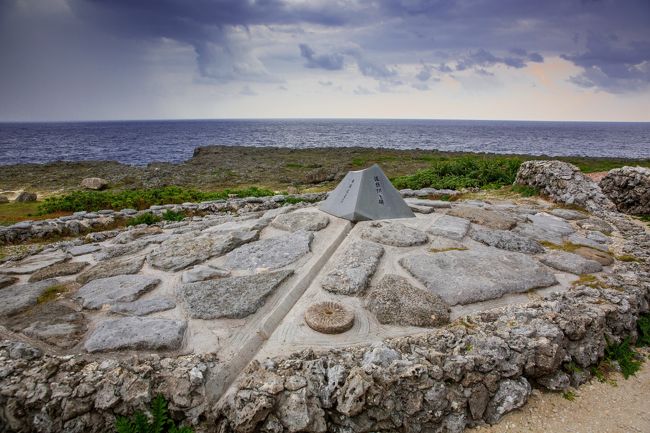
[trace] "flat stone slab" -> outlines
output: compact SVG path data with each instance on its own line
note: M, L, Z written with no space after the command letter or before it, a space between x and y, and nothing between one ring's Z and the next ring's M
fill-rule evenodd
M602 244L608 244L612 242L611 238L598 231L587 231L585 235L587 239L589 239Z
M110 311L114 313L117 313L136 316L144 316L156 312L169 310L175 308L176 304L173 300L165 298L156 298L158 299L140 300L129 302L123 302L112 304Z
M256 231L236 231L231 233L202 235L198 237L192 233L172 238L162 243L159 248L151 252L148 257L148 261L153 267L169 271L178 271L193 265L224 254L246 243L256 240L260 233Z
M272 221L271 225L279 229L294 232L299 230L316 231L324 229L329 223L329 218L324 214L316 212L293 212L279 215Z
M10 262L5 265L0 267L0 274L30 274L39 270L57 263L65 262L69 256L63 252L59 251L44 253L33 255L16 262Z
M412 205L422 207L428 207L436 209L440 209L451 208L451 203L447 201L439 200L417 199L405 199L405 201L409 206Z
M76 274L80 272L89 265L87 262L65 262L61 263L57 263L41 269L32 274L29 279L29 282L34 282L57 277Z
M157 226L148 226L141 228L135 228L128 230L122 232L116 236L113 240L113 244L125 244L130 243L136 240L147 236L163 234L162 228Z
M466 304L498 298L508 293L520 293L536 288L547 287L557 283L553 274L544 266L526 254L505 251L495 248L487 248L481 250L449 251L432 254L414 254L399 260L402 266L434 293L438 295L450 305Z
M285 235L261 240L242 246L228 253L225 257L224 267L227 269L236 269L253 271L263 269L274 270L289 265L304 256L310 252L310 245L314 235L310 232L302 230Z
M443 325L449 322L450 312L449 305L438 296L429 291L420 289L410 284L406 278L395 275L385 275L379 283L370 290L367 297L367 309L372 312L380 323L404 326L430 327Z
M538 241L549 242L557 245L561 245L564 243L565 239L564 235L558 233L553 231L549 231L537 225L530 223L519 223L512 231L522 236L528 237Z
M566 221L558 217L545 213L540 213L533 215L527 215L527 219L535 226L544 231L555 233L559 235L569 235L574 233L575 231L571 225Z
M133 254L141 251L153 243L146 238L135 240L129 243L106 246L94 254L94 258L99 261L110 259L117 257Z
M22 314L14 316L8 321L7 325L12 331L21 333L29 337L37 339L58 347L65 348L69 348L75 346L83 337L87 329L86 320L83 313L78 312L69 306L61 302L52 301L40 304L34 306Z
M21 312L36 304L38 299L48 288L59 285L59 281L55 279L50 279L32 283L14 285L0 290L0 317L5 316L11 316Z
M455 240L462 240L468 231L470 226L470 221L466 219L448 215L443 215L434 222L427 230L427 232L433 235L446 237Z
M370 279L376 270L380 260L384 253L384 248L380 245L368 241L360 240L349 244L337 258L332 269L321 281L322 288L333 293L348 295L354 295L359 294L364 291Z
M502 212L489 210L474 206L454 206L446 213L449 215L467 219L474 223L501 230L510 230L517 224L517 220L513 217Z
M0 275L0 289L4 288L13 284L17 282L18 278L16 277L4 275Z
M109 305L121 302L130 302L135 300L143 294L151 290L160 283L160 279L139 275L122 275L98 279L92 281L81 287L75 295L75 299L79 300L84 308L89 309L98 309L105 305Z
M67 249L67 252L73 256L77 256L89 254L101 250L101 246L97 244L83 244L85 245L74 246Z
M120 257L113 259L104 261L99 263L92 267L87 269L77 276L76 281L83 284L96 279L104 278L121 275L137 274L143 266L145 258L143 257Z
M592 230L599 231L607 235L610 235L614 229L610 224L600 219L593 217L583 220L577 222L578 226L587 230Z
M409 203L407 203L410 209L414 212L424 214L430 214L435 212L435 210L433 207L423 206L414 205Z
M574 253L583 257L589 260L593 260L599 262L603 266L608 266L614 263L614 259L608 254L604 252L590 248L586 247L580 247L575 250Z
M181 277L181 283L189 283L208 280L210 279L219 278L225 277L230 275L231 271L204 265L197 265L191 269L184 272Z
M530 254L543 253L544 249L539 243L532 239L509 231L492 229L479 226L473 226L469 233L470 238L486 245L510 251L520 252Z
M588 217L585 213L574 210L568 209L557 208L550 211L549 213L555 216L568 220L578 220L585 219Z
M84 344L85 349L89 352L113 351L118 350L175 350L181 346L187 325L186 321L157 318L125 317L125 318L106 320L100 323Z
M609 252L609 248L607 245L577 234L574 234L568 237L569 242L575 245L583 246L598 250L605 252Z
M408 247L420 245L428 242L428 236L424 232L407 226L398 222L392 221L372 221L365 224L360 234L361 238L386 245L401 247Z
M551 267L565 272L569 272L577 275L594 273L602 271L602 265L597 261L587 259L579 255L563 251L550 251L539 258L541 262Z
M185 303L189 316L196 319L242 318L254 313L263 306L266 298L284 281L294 272L290 270L285 270L245 276L233 277L186 284L182 285L179 289L179 293Z
M260 219L253 219L229 221L203 229L202 233L222 233L222 234L235 232L258 231L264 229L268 224L269 220L264 218Z

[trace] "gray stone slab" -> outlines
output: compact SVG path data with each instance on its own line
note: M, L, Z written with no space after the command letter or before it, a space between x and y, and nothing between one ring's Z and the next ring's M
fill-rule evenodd
M587 215L585 213L578 211L569 209L557 208L550 211L549 213L555 216L568 220L577 220L586 219Z
M352 295L359 294L364 291L367 286L370 279L376 270L380 260L384 253L384 248L380 245L369 241L359 240L348 245L338 256L331 271L323 278L321 282L322 288L333 293L348 295Z
M433 235L446 237L455 240L461 240L467 233L470 226L470 221L466 219L448 215L443 215L434 222L427 230L427 232Z
M143 294L151 290L160 283L160 279L139 275L120 275L106 278L96 279L82 286L75 295L75 299L79 301L84 308L91 309L98 309L105 305L109 305L121 302L130 302L135 300Z
M598 231L587 231L585 235L587 239L589 239L597 242L603 244L610 244L612 241L612 239L602 233Z
M329 223L329 217L321 213L315 212L293 212L279 215L272 221L271 225L279 229L294 232L299 230L316 231L324 229Z
M423 214L430 214L435 212L435 210L433 207L425 206L420 206L408 203L407 203L409 207L413 212Z
M415 326L426 327L439 326L449 322L450 312L449 305L438 296L429 291L420 289L410 284L406 278L395 275L385 275L369 292L367 296L367 309L372 312L380 323L404 326Z
M135 240L129 243L106 246L92 256L98 261L100 261L137 253L143 250L152 243L148 238Z
M268 225L269 220L265 219L236 219L238 220L224 222L216 225L213 225L203 230L203 233L220 233L222 234L236 232L260 231Z
M10 262L0 267L0 274L30 274L48 266L65 261L69 256L65 253L61 251L53 251L55 252L42 253L30 256L17 262Z
M179 289L179 293L185 303L189 316L198 319L242 318L254 313L263 306L266 299L275 289L294 272L290 270L285 270L245 276L233 277L186 284L182 285Z
M123 302L112 304L110 311L116 313L137 316L144 316L156 312L169 310L175 308L176 304L173 300L164 298L155 298L157 299L139 300L131 302Z
M105 320L99 324L85 342L84 347L89 352L95 352L125 350L175 350L181 346L187 325L186 321L156 318L126 317L118 319Z
M164 242L156 249L149 254L148 261L153 267L169 271L178 271L192 265L203 262L211 258L222 255L245 243L253 241L258 238L260 232L254 231L235 231L227 233L215 233L205 234L198 237L193 233L187 234L170 239Z
M579 255L563 251L550 251L539 258L540 261L550 267L563 271L579 275L582 274L588 274L602 271L602 265L598 262L594 260L589 260Z
M49 288L53 286L59 285L59 281L55 279L51 279L34 283L20 284L11 286L0 290L0 317L5 317L17 314L27 309L32 306L37 304L38 297L44 293Z
M74 246L67 249L67 252L73 256L78 256L93 253L100 250L101 246L97 244L83 244L85 245Z
M467 219L474 223L486 226L491 228L503 230L508 230L512 228L516 225L517 221L514 217L503 212L489 210L474 206L461 205L452 207L448 212L448 215L454 216Z
M557 233L559 235L569 235L575 232L572 226L566 221L558 217L545 213L539 213L534 215L527 215L527 219L535 226L539 227L539 229L549 232Z
M158 235L163 233L162 228L157 226L146 226L148 227L137 228L133 228L122 232L115 237L112 242L115 244L125 244L130 243L136 240L153 235Z
M538 241L549 242L557 245L561 245L565 242L565 237L557 232L549 231L537 225L530 223L519 223L512 231L522 236L528 237L534 239Z
M609 249L607 245L601 243L577 234L574 234L568 237L569 242L576 245L584 246L595 249L605 252L609 252Z
M436 209L440 209L451 208L451 203L447 201L439 200L415 199L405 199L406 203L410 205L429 207Z
M4 275L0 275L0 289L4 288L13 284L17 282L18 278L16 277Z
M208 280L211 279L226 277L230 275L230 271L209 266L201 265L197 265L191 269L184 272L181 277L181 283L189 283Z
M556 279L549 269L527 255L493 248L486 248L481 250L449 251L432 254L414 254L400 260L401 265L429 289L451 305L466 304L498 298L507 293L520 293L536 288L547 287L557 283Z
M48 279L62 276L66 276L76 274L82 271L89 264L86 262L73 262L69 262L57 263L41 269L32 274L29 279L29 282L34 282Z
M614 229L612 225L600 219L593 217L591 217L585 220L581 220L577 222L578 226L587 230L592 230L599 231L607 235L610 235Z
M76 279L77 282L83 284L96 279L104 278L121 275L135 274L139 272L143 265L144 261L144 257L136 257L131 256L127 257L121 257L108 260L101 262L90 268L83 271Z
M543 252L544 248L536 241L528 237L522 236L516 233L509 231L492 229L484 227L475 224L469 231L469 236L474 240L482 243L486 245L506 250L531 254L535 254Z
M428 242L428 236L424 232L407 226L398 222L392 221L372 221L365 224L362 229L360 235L364 239L386 245L401 247L408 247L420 245Z
M280 268L289 265L304 256L310 252L310 245L313 238L313 233L301 230L293 233L276 237L260 240L240 247L232 251L225 256L224 268L228 269L251 270L267 269L271 270Z

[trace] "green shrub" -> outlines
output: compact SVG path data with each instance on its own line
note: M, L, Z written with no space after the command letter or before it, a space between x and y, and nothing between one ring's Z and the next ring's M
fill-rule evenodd
M530 186L524 185L514 184L511 189L514 192L519 194L524 197L540 196L540 190L537 188Z
M166 221L180 221L184 220L186 216L184 212L182 211L178 211L178 212L170 210L166 210L162 215L162 219Z
M61 211L71 212L84 211L96 211L104 209L110 209L119 210L127 208L142 210L154 205L175 204L186 202L195 202L221 199L225 199L232 195L239 197L247 197L252 196L257 197L274 195L273 191L254 187L245 189L228 189L216 192L206 192L174 186L169 186L160 188L127 190L117 192L109 191L79 191L59 196L45 198L43 203L38 206L39 214L46 214Z
M646 313L641 315L637 323L638 329L638 333L637 346L642 347L650 347L650 314Z
M128 220L126 226L134 226L138 225L143 224L151 225L161 221L161 218L150 212L148 212L139 215Z
M510 185L514 182L518 168L524 160L514 157L469 156L434 161L431 168L418 171L414 174L395 178L392 181L395 187L399 189L407 188L418 189L429 187L440 189L457 189L475 187L486 189L495 189L506 185Z
M151 420L143 412L139 411L133 414L132 418L122 417L117 417L115 424L116 433L193 433L193 430L185 426L177 427L174 421L169 417L167 403L162 395L158 395L152 402L151 409Z
M626 379L635 374L641 368L642 361L638 359L637 354L630 346L630 338L628 335L622 342L617 344L607 341L607 345L605 349L605 360L612 361L616 361L619 365L624 378Z

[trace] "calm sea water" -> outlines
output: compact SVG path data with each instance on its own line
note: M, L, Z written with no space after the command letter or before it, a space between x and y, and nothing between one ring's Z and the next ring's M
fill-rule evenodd
M192 156L194 148L207 145L274 146L295 148L360 146L405 149L417 148L437 150L561 156L571 155L605 157L650 158L650 123L553 122L418 120L182 120L176 121L135 121L56 123L0 123L0 164L31 163L42 163L60 160L115 160L130 164L141 165L156 161L178 162L186 160Z

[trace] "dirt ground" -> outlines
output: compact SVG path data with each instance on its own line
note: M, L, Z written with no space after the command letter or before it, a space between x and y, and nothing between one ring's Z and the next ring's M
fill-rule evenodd
M636 375L626 380L620 375L615 376L616 385L599 382L595 379L574 391L576 395L573 401L566 400L561 393L553 393L534 391L527 404L521 409L506 415L497 425L467 430L472 433L501 433L505 432L524 433L650 433L650 365L646 364Z

